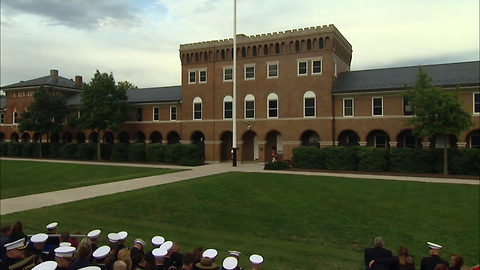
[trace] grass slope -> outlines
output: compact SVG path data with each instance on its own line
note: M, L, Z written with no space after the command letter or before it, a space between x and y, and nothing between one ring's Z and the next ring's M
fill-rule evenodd
M2 216L2 223L12 223L17 220L23 221L26 233L35 233L43 230L45 224L57 220L60 224L60 231L72 231L79 230L84 233L96 228L102 229L101 240L106 243L106 234L126 229L129 233L128 245L138 236L148 241L155 234L180 243L183 253L197 246L219 249L219 262L233 249L243 251L239 266L249 270L247 257L254 252L265 256L264 269L362 269L363 249L371 246L374 238L380 235L386 240L386 245L395 253L399 245L406 245L415 257L418 270L421 257L427 254L426 241L432 241L442 244L444 257L449 259L447 254L457 253L462 254L469 265L476 264L480 261L479 233L480 221L479 186L352 179L325 177L240 173L232 172L150 188L40 209Z
M171 173L179 170L164 169L125 167L101 165L67 164L41 162L0 160L0 185L1 183L0 198L2 199L39 193L85 186L150 176Z

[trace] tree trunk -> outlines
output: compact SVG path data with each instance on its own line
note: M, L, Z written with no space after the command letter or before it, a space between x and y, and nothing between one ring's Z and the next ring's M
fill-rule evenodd
M39 158L42 158L42 134L40 134L39 137Z
M100 139L101 135L100 137L100 129L97 134L98 134L97 139L97 161L101 161L101 154Z
M448 158L447 154L448 154L447 148L448 138L450 136L446 135L444 138L444 144L443 155L444 159L443 162L444 164L443 169L443 173L444 175L448 175Z

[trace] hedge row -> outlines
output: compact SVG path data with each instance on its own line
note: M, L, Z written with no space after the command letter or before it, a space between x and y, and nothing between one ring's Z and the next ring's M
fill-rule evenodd
M187 166L195 166L203 164L203 159L197 145L192 145L174 144L166 145L156 143L152 144L101 144L101 154L103 160L141 162L169 163ZM62 144L56 143L42 143L42 157L47 158L72 159L85 160L97 160L97 145L92 143L83 143L85 144L71 143ZM39 157L39 144L35 143L22 143L2 142L0 145L0 156L27 157Z
M312 146L302 146L294 149L292 162L295 168L316 169L323 169L339 171L393 172L406 173L443 173L443 149L420 149L398 148L389 149L381 148L359 147L332 147L320 149ZM449 174L464 175L480 175L480 149L448 149L448 168Z

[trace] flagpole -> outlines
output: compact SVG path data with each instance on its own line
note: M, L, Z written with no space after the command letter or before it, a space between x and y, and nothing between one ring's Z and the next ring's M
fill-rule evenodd
M234 0L234 4L233 25L233 71L232 69L233 77L233 91L232 114L232 119L233 125L232 129L233 133L232 144L232 154L233 167L237 167L237 143L236 116L236 76L236 59L237 55L236 44L236 0Z

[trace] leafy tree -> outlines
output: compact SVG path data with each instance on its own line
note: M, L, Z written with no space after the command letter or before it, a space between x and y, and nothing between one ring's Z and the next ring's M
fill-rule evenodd
M116 86L121 87L127 90L136 89L137 89L139 88L135 85L127 81L121 81L116 84L118 85Z
M90 83L84 85L84 89L81 95L81 102L79 108L81 113L79 118L72 122L76 127L82 129L88 129L98 133L97 145L97 159L101 160L101 154L100 141L102 137L101 133L107 130L116 130L118 126L127 120L128 107L127 106L127 98L125 85L116 86L113 74L101 73L97 70Z
M40 134L39 142L39 156L42 157L41 146L42 141L41 137L46 134L48 140L51 133L59 132L62 128L62 122L67 114L68 110L64 98L48 94L47 90L43 86L32 96L35 98L34 102L29 105L26 111L21 113L19 121L19 131L22 132L28 131L37 132Z
M411 105L415 114L407 123L414 126L413 133L419 137L427 137L431 138L436 135L444 135L444 174L448 174L447 151L448 136L451 134L458 136L462 132L466 130L473 125L470 114L463 109L462 102L458 99L459 87L454 91L445 91L439 87L435 87L431 82L431 79L420 67L415 85L400 95L407 99Z

